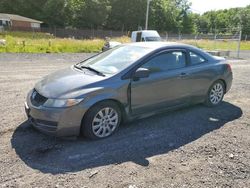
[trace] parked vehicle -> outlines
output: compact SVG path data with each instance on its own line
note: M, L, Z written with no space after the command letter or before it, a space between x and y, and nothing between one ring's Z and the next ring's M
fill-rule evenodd
M114 41L106 41L102 49L103 52L113 48L117 46L122 44L122 43Z
M131 42L146 42L161 41L161 38L157 31L153 30L143 30L141 31L133 31L131 37Z
M143 30L141 31L133 31L131 35L131 42L152 42L161 41L161 38L157 31L153 30ZM102 49L102 51L106 51L115 47L121 44L120 42L106 40L106 41Z
M225 59L214 57L203 51L195 47L188 45L173 43L154 42L150 43L134 43L121 45L92 57L75 65L47 76L41 81L36 84L34 89L29 92L25 106L27 115L34 127L43 132L58 136L77 136L81 133L87 137L94 139L98 139L107 137L113 134L118 128L121 122L128 121L172 109L183 107L191 104L204 103L209 106L217 106L222 102L224 94L231 88L232 80L232 73L230 65L226 63Z

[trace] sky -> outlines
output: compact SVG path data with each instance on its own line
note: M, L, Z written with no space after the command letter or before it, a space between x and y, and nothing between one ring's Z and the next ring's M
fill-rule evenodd
M201 14L207 11L212 10L226 9L230 8L239 7L244 7L248 5L250 5L250 0L188 0L193 3L192 4L191 10L196 13L200 13Z

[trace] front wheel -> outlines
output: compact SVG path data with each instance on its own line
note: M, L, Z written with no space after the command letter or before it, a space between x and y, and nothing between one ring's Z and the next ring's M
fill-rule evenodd
M208 92L206 101L206 105L211 107L219 105L222 101L224 97L225 91L225 86L223 82L219 80L215 82L214 82L212 86L210 87Z
M119 108L117 104L111 101L106 101L95 105L88 111L84 118L82 130L82 133L87 137L93 139L98 139L105 138L111 135L116 131L119 126L121 122L121 113Z

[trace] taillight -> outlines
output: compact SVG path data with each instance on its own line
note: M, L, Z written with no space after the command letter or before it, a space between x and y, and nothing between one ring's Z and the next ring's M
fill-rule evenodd
M227 64L227 70L230 72L232 72L232 69L230 64Z

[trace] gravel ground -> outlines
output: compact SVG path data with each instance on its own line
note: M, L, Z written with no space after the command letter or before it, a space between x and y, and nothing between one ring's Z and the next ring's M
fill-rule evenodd
M232 89L226 96L223 104L215 108L208 108L201 105L197 105L180 110L155 116L123 125L117 133L111 137L100 141L90 141L82 138L72 141L68 141L46 136L36 131L27 123L23 106L27 92L33 87L35 83L44 76L58 69L66 67L87 57L87 54L0 54L0 156L0 187L118 187L138 188L143 187L232 187L250 187L250 77L250 63L246 61L236 61L230 60L234 73L234 81Z

